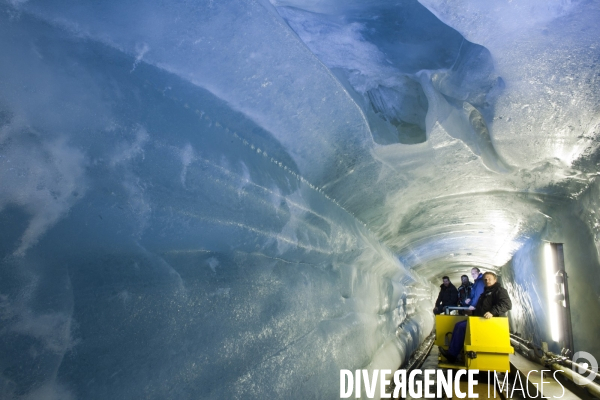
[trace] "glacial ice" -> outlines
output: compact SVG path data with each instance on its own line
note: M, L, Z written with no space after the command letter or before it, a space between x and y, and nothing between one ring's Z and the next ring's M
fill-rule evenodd
M5 0L0 7L0 159L0 397L20 399L192 398L339 398L339 369L396 369L433 329L432 303L440 276L447 274L455 280L473 265L500 272L517 305L510 320L516 330L539 341L547 336L539 253L544 240L564 241L573 289L574 317L576 346L600 356L593 334L600 322L586 321L584 311L600 312L598 193L598 146L600 103L598 7L594 2L479 2L434 0L387 2L205 0L188 2Z

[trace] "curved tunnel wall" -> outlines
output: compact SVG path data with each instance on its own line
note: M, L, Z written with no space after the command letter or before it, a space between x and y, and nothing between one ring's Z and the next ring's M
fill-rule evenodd
M3 6L1 47L12 58L2 60L2 173L1 318L1 391L3 398L165 398L280 397L296 395L336 397L339 368L394 368L419 345L432 328L430 284L405 266L360 222L325 192L302 175L318 174L321 166L299 167L293 157L303 160L302 149L291 152L266 129L212 93L97 40L74 35L34 15Z
M531 339L540 347L542 342L548 343L550 350L558 354L562 350L552 339L550 333L550 319L548 306L544 248L546 242L563 243L565 268L568 278L570 306L575 351L586 351L597 357L600 353L596 333L600 327L593 316L600 312L598 300L599 293L595 277L600 266L596 246L589 228L580 217L580 203L575 202L574 206L565 208L564 212L556 213L542 232L531 239L517 251L509 263L500 269L503 281L514 301L511 316L511 329L527 339Z
M540 341L547 339L539 250L542 239L565 242L567 271L572 275L576 347L599 355L585 311L598 309L597 164L599 85L595 3L527 9L538 14L515 31L513 26L494 25L498 35L487 35L486 22L472 17L516 10L455 8L445 2L364 5L351 2L205 2L177 4L13 1L0 4L0 51L0 103L0 347L0 393L6 398L191 398L338 397L339 369L396 368L432 329L431 307L439 277L448 273L455 280L473 265L500 272L517 302L511 319L515 329Z

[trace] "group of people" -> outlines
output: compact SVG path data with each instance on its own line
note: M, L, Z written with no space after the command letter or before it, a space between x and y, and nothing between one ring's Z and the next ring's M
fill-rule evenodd
M470 272L474 280L473 284L467 275L461 275L461 285L458 289L453 285L448 277L444 275L440 291L433 310L434 314L439 314L444 312L444 308L449 306L454 307L469 307L470 310L474 310L480 297L484 290L483 275L479 268L475 267Z
M468 307L468 314L488 319L505 315L513 306L507 291L500 284L497 280L497 276L492 272L486 272L482 274L479 268L472 268L471 273L474 280L472 284L466 275L461 276L462 284L458 289L452 284L447 276L443 277L440 293L433 311L436 315L442 312L446 306L457 306ZM466 320L455 323L450 344L447 350L442 347L439 348L440 353L450 362L458 361L462 351L467 324Z

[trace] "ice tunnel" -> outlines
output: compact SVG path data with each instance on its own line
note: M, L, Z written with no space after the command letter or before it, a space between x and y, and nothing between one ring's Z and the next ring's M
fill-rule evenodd
M600 357L600 216L600 4L592 0L428 0L376 1L300 0L206 0L159 2L132 0L1 0L0 9L0 399L339 399L339 370L399 368L431 332L434 326L433 305L444 274L456 282L474 266L497 273L512 297L511 329L536 342L553 345L543 257L545 242L562 243L569 281L574 348Z

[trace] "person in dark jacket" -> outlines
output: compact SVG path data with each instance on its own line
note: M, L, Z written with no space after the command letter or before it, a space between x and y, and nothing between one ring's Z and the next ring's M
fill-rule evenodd
M440 285L440 291L433 310L434 314L439 314L444 311L444 307L451 306L457 306L458 302L458 292L456 288L450 281L449 277L444 276L442 285Z
M472 315L481 316L487 319L500 316L506 316L506 314L512 307L512 303L507 291L507 290L500 285L495 274L491 272L486 272L483 278L485 283L485 287L484 291L480 297L475 309Z
M474 311L473 315L489 319L493 317L505 316L508 311L512 308L512 303L507 291L497 281L497 275L491 272L486 272L483 276L485 287L483 292L479 299ZM462 350L464 343L467 321L461 321L455 324L448 351L440 347L439 352L450 362L454 362Z
M483 280L483 275L479 268L475 267L471 269L471 274L474 280L474 282L471 289L471 293L469 298L465 301L468 306L469 304L470 310L474 310L476 306L480 296L483 292L485 286Z
M461 286L457 289L458 293L458 305L462 307L468 307L467 299L469 299L471 294L472 284L469 279L467 275L461 275Z

